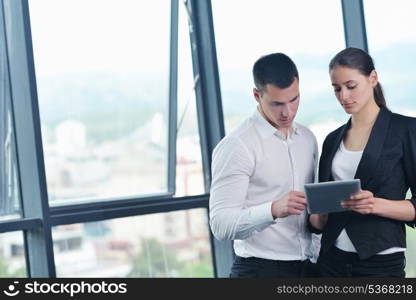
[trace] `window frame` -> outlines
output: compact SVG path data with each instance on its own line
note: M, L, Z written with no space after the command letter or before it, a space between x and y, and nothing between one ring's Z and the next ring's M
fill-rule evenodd
M188 209L201 208L209 209L209 192L211 180L211 156L214 148L224 135L224 124L211 4L211 0L185 0L184 4L188 10L194 76L198 81L195 88L196 92L197 110L203 167L205 193L195 196L175 197L177 109L178 29L178 12L179 0L171 0L171 31L169 80L168 189L167 193L104 200L78 204L50 205L48 198L41 133L36 81L31 34L28 0L2 0L0 8L0 28L5 34L0 39L4 39L7 48L7 52L14 122L17 160L19 171L20 190L22 205L22 218L0 222L0 233L22 230L24 234L26 262L29 277L56 277L52 233L52 226L93 221L102 221L117 218ZM367 49L367 44L362 0L342 0L342 5L346 45ZM219 242L209 230L215 277L228 277L233 258L232 241Z

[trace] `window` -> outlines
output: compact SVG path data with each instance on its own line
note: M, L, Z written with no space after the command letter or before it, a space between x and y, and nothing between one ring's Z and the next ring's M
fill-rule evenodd
M369 51L374 60L376 69L386 98L387 105L392 111L406 115L416 117L416 104L414 98L414 79L416 76L416 64L415 60L416 46L416 20L413 13L416 8L416 4L414 1L400 0L394 2L383 0L365 0L364 5ZM407 227L406 277L416 277L416 260L413 254L416 252L416 231ZM388 16L388 22L386 22L386 16ZM408 198L411 197L409 191Z
M375 62L376 69L385 94L387 104L394 112L401 113L411 116L416 116L416 105L414 99L414 79L416 76L416 64L415 60L416 44L416 20L413 15L416 5L413 1L401 0L393 2L384 0L371 1L373 0L365 0L364 5L367 31L369 51ZM390 20L386 23L386 16Z
M178 1L157 0L148 3L126 0L120 5L111 0L69 1L38 0L1 2L0 17L0 63L2 91L0 113L2 125L0 131L0 218L20 215L20 192L23 203L21 220L4 220L2 229L12 231L1 236L0 259L8 260L2 274L13 274L18 268L8 261L20 259L23 266L26 250L28 259L52 260L54 254L57 276L70 276L213 277L213 267L206 209L208 197L205 193L198 123L186 11L181 5L179 52L178 124L173 124L174 115L170 100L175 98L171 84L176 76L174 59L170 60L170 46L174 48L169 39L176 34ZM56 276L52 264L38 264L29 260L31 277ZM176 192L173 196L173 173L177 162ZM27 239L10 239L24 229ZM170 151L177 146L177 161ZM47 236L52 228L53 242ZM14 145L15 132L18 147ZM51 222L41 223L47 217ZM39 231L43 223L47 227Z
M11 102L10 87L7 58L7 54L5 44L4 36L2 33L0 36L0 118L0 220L15 218L21 216L20 200L18 180L17 162L16 157L13 114Z
M193 209L188 210L109 220L110 221L82 223L55 227L53 231L53 235L57 273L59 277L213 277L212 261L208 230L207 209Z
M316 135L320 145L323 141L324 137L339 124L345 121L346 116L333 95L328 73L328 65L331 58L339 51L345 47L342 17L341 1L324 0L319 2L302 0L288 1L263 0L259 1L226 1L212 0L213 13L223 104L226 129L228 133L254 112L256 105L252 92L254 86L252 76L252 67L255 61L263 55L278 52L282 52L290 56L296 64L299 69L301 101L297 118L298 122L310 127Z
M18 232L12 232L0 234L0 277L26 277L25 253L24 252L23 236L22 232L16 231Z
M180 2L179 9L178 40L178 117L177 140L177 161L176 184L176 196L184 196L202 194L204 193L204 187L202 167L201 148L199 137L199 131L196 107L195 88L194 90L195 81L192 68L192 58L190 40L188 25L188 18L185 5Z
M42 134L49 199L52 204L67 203L73 200L122 197L167 192L168 162L168 123L170 3L164 0L145 2L127 0L120 4L110 0L70 1L37 0L29 2L36 74L42 127Z

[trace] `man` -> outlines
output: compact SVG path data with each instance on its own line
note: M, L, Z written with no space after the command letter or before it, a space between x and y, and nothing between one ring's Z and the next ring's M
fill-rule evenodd
M258 104L255 114L249 118L233 132L222 139L213 152L211 193L210 202L210 226L215 237L220 240L234 240L234 249L236 257L229 277L301 277L305 275L305 268L313 254L311 248L311 233L307 230L306 216L306 201L303 189L304 184L313 182L318 158L316 138L310 130L294 122L300 100L298 71L292 60L284 54L276 53L261 57L254 65L253 72L255 87L252 92Z

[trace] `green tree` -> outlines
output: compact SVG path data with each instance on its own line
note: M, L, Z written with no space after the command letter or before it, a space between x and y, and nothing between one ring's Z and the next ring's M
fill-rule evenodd
M179 277L198 278L211 278L214 276L213 272L213 268L211 256L207 255L202 258L202 259L186 264L179 274Z
M22 267L14 271L10 271L8 265L3 257L0 257L0 278L10 278L27 277L26 272L24 267Z
M177 277L179 270L183 268L183 263L176 258L175 251L167 246L160 243L157 239L152 238L150 239L141 239L140 248L141 250L139 254L134 260L132 269L127 276L130 277Z

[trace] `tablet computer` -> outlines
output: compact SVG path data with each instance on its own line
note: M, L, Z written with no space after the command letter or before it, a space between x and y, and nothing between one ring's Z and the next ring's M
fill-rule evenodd
M361 189L360 179L352 179L354 180L334 181L319 183L309 184L305 184L305 190L306 198L308 205L308 213L312 214L317 213L324 213L346 211L347 209L343 208L340 202L344 200L348 199L354 194L360 191Z

